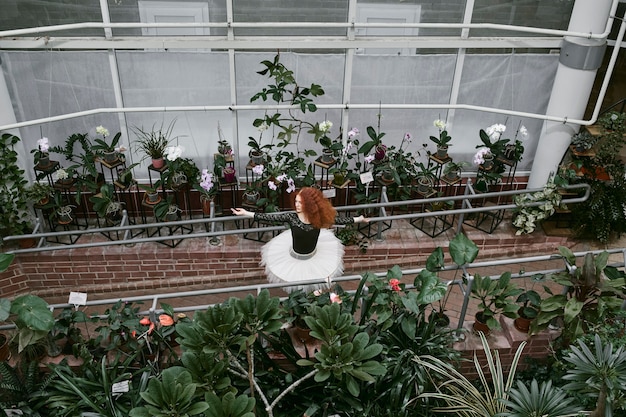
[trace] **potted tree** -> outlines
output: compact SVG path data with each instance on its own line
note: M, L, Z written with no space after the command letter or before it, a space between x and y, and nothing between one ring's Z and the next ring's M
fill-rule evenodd
M479 301L478 308L473 329L477 332L482 331L486 336L492 330L501 328L498 318L500 314L513 319L517 317L517 313L519 306L513 301L523 290L511 283L511 272L505 272L497 279L493 280L488 276L484 277L478 274L473 275L473 282L471 286L470 297Z
M171 137L172 131L176 120L172 120L165 130L162 123L158 129L156 129L154 124L151 130L146 130L142 127L133 127L132 130L136 134L138 139L137 144L137 150L145 152L146 157L152 158L152 166L156 169L162 169L165 163L163 158L167 147L176 137Z

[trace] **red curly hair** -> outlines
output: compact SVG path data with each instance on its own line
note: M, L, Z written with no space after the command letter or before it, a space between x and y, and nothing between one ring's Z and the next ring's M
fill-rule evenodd
M301 196L301 203L302 211L311 225L317 228L329 228L334 224L336 216L336 211L330 202L326 199L321 191L317 189L309 187L304 187L296 194Z

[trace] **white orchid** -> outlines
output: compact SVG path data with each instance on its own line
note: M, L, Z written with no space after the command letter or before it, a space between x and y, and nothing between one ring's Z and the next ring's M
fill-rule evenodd
M444 121L439 119L435 119L433 123L435 127L440 130L444 130L446 127L446 125Z
M491 152L489 148L485 147L480 147L474 156L473 161L474 165L480 165L484 163L485 161L485 156L490 155L491 155Z
M96 129L95 128L97 134L101 134L104 137L109 136L109 131L101 125L99 126L97 126Z
M50 147L48 138L47 137L43 137L37 141L39 151L44 152L48 152Z
M499 140L501 136L506 130L506 126L502 124L495 124L486 128L485 131L492 141L493 140Z
M69 178L69 174L68 173L65 169L61 168L56 171L55 170L54 176L55 180L64 180Z
M265 169L265 166L262 164L258 164L260 165L256 165L252 168L252 172L257 175L262 175Z
M168 161L174 161L178 159L182 154L184 150L182 146L170 146L172 147L167 147L165 150L164 155Z
M325 133L329 132L333 125L333 123L329 121L326 120L320 123L319 124L319 128L321 132Z

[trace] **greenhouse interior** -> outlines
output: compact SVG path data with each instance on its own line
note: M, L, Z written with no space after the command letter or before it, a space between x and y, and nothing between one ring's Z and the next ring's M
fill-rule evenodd
M173 0L2 0L0 12L0 416L181 416L219 417L286 416L626 416L626 96L624 42L626 6L622 0Z

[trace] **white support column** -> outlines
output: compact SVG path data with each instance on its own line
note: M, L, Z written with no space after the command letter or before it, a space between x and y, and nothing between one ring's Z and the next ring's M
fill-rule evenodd
M582 119L585 111L598 68L601 64L606 45L606 39L586 39L565 37L561 51L558 69L556 74L551 96L546 113L565 117L569 119ZM580 125L545 121L528 182L528 188L539 188L545 185L551 174L557 171L558 166L570 143L571 136L578 131ZM574 31L594 33L602 33L605 29L611 10L611 0L577 0L574 4L569 26L569 31Z

